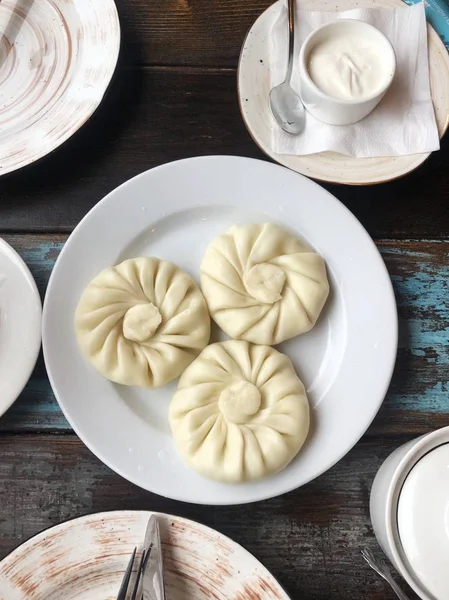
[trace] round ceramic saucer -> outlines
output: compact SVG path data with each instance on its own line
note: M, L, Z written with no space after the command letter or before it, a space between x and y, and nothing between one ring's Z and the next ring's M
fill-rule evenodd
M0 115L0 174L5 174L36 161L55 149L79 129L92 114L101 101L115 69L120 45L120 29L117 11L113 0L3 0L0 4Z
M132 550L136 547L141 548L150 513L137 511L117 511L86 516L59 525L41 533L23 544L0 563L0 586L2 597L11 600L44 600L66 598L81 600L112 600L116 598ZM164 579L166 598L172 600L212 600L246 599L271 600L289 600L279 584L257 559L233 541L214 530L189 520L164 514L158 514L164 563Z
M5 241L0 238L0 416L4 413L18 397L29 378L36 362L41 344L41 303L38 291L32 275L21 258Z
M336 199L313 181L271 163L238 157L210 156L177 161L145 172L116 189L93 208L72 233L58 259L50 279L45 300L43 322L43 350L50 381L60 406L77 434L96 455L118 473L147 490L179 500L204 504L235 504L259 500L285 493L313 479L337 462L360 438L376 414L387 390L395 361L397 342L397 320L395 300L387 270L372 240L354 216ZM117 385L103 378L81 355L74 332L74 314L80 297L87 284L106 267L136 256L155 256L174 262L198 280L201 261L211 240L237 222L268 222L280 224L305 240L325 258L330 278L331 295L317 325L310 332L279 345L280 350L289 356L307 389L312 412L312 428L305 446L285 470L272 477L257 482L232 485L209 480L188 468L177 453L168 422L168 407L177 385L177 380L155 390Z
M268 104L270 80L269 73L269 53L268 35L278 14L280 1L266 10L257 20L250 30L244 43L240 57L238 75L238 89L240 108L245 124L254 140L263 151L275 161L297 172L318 180L351 185L375 184L395 179L413 171L429 157L429 153L397 157L361 158L350 157L331 152L324 152L311 155L297 156L276 154L271 149L271 129L276 126ZM429 26L428 43L431 91L439 133L441 138L449 126L449 54L437 33ZM347 10L352 8L395 7L403 5L402 0L335 0L332 4L332 8L338 11ZM329 0L302 0L302 7L311 10L329 10Z

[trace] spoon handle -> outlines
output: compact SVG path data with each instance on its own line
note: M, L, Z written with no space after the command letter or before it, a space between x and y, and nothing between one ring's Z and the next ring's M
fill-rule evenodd
M295 21L295 6L296 0L288 0L288 17L289 37L288 60L287 72L286 77L286 81L290 82L293 70L294 48Z

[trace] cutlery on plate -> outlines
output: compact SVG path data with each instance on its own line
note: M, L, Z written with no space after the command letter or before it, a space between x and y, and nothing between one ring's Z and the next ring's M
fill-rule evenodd
M278 125L285 131L292 134L298 134L302 132L305 122L305 110L301 99L297 93L292 88L290 83L293 69L294 57L295 4L296 0L288 0L288 21L289 33L288 64L285 79L282 83L271 89L269 97L271 111Z
M121 584L119 592L117 596L117 600L126 600L129 588L130 588L130 582L131 578L136 555L137 548L134 548L133 552L131 556ZM132 587L131 591L130 600L136 600L146 555L145 549L142 554L137 573L136 578Z
M391 570L388 564L382 559L377 559L371 550L364 548L361 553L363 557L370 567L380 575L383 579L387 581L400 600L409 600L408 596L402 591L395 581L391 573Z
M148 548L148 554L145 561L142 580L143 600L165 600L165 593L163 577L163 561L158 518L152 514L148 524L145 537L144 548Z
M135 579L131 588L130 583L136 556L137 548L134 548L124 575L117 598L117 600L126 600L130 591L129 600L165 600L165 593L163 579L163 563L160 537L159 524L156 516L152 515L149 520L146 530L142 553L138 567ZM140 587L142 591L139 597L138 595Z

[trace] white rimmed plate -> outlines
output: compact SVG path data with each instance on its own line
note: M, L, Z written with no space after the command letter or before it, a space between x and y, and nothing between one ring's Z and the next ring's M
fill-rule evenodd
M0 174L5 174L36 161L55 149L77 131L93 113L101 101L115 69L120 45L120 26L114 0L3 0L0 4L0 103Z
M333 465L356 443L373 419L386 393L395 361L397 341L397 319L395 301L387 270L373 242L358 221L341 203L315 183L286 169L266 162L236 157L196 157L172 163L148 171L120 186L90 211L74 231L61 253L51 276L44 305L43 332L44 357L53 389L64 413L79 436L96 455L118 473L145 489L179 500L208 504L231 504L255 501L281 494L306 483ZM318 325L309 333L281 345L280 349L289 355L306 386L312 408L312 429L305 447L287 469L274 477L252 484L226 485L205 479L186 467L178 456L170 432L167 416L168 405L176 387L176 382L154 391L114 385L100 376L83 358L78 349L73 328L74 312L83 289L94 276L105 267L138 255L155 255L175 262L198 280L200 262L209 242L235 222L273 221L285 226L308 241L326 259L333 291Z
M21 258L12 247L0 238L0 416L10 407L17 398L28 381L36 362L39 353L41 342L41 302L35 282L28 268Z
M112 600L116 598L124 572L134 547L141 549L147 523L151 513L138 511L117 511L86 516L58 525L28 540L3 560L0 564L0 586L2 598L12 600L58 600L62 598L75 598L79 600ZM255 598L262 600L288 600L286 593L259 561L235 542L212 529L189 520L158 513L164 559L164 576L166 595L169 600L185 600L189 598L197 600L219 600Z
M241 113L247 129L262 151L277 162L297 172L318 180L351 185L375 184L396 179L414 170L428 158L429 154L419 154L400 157L356 158L330 152L299 156L275 154L271 149L271 129L276 126L270 111L268 100L270 83L269 70L269 48L268 37L279 10L280 0L268 8L256 21L246 37L240 56L238 72L238 93ZM449 54L437 33L429 25L428 30L429 65L431 90L440 138L445 134L449 124ZM364 7L371 8L403 6L402 0L335 0L330 7L328 0L302 0L302 8L314 10L334 10L338 11Z

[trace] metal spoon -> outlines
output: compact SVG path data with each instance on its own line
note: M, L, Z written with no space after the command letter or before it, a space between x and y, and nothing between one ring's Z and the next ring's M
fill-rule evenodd
M376 559L374 555L371 550L364 548L361 553L363 557L370 567L380 575L383 579L387 581L400 600L409 600L408 596L401 590L393 578L390 568L384 560L380 559Z
M288 62L286 76L284 82L279 85L274 87L270 92L270 106L273 116L280 127L285 131L292 134L298 134L302 132L305 124L305 110L300 97L293 89L290 84L293 68L294 46L294 30L295 0L288 0L288 15L289 37Z

